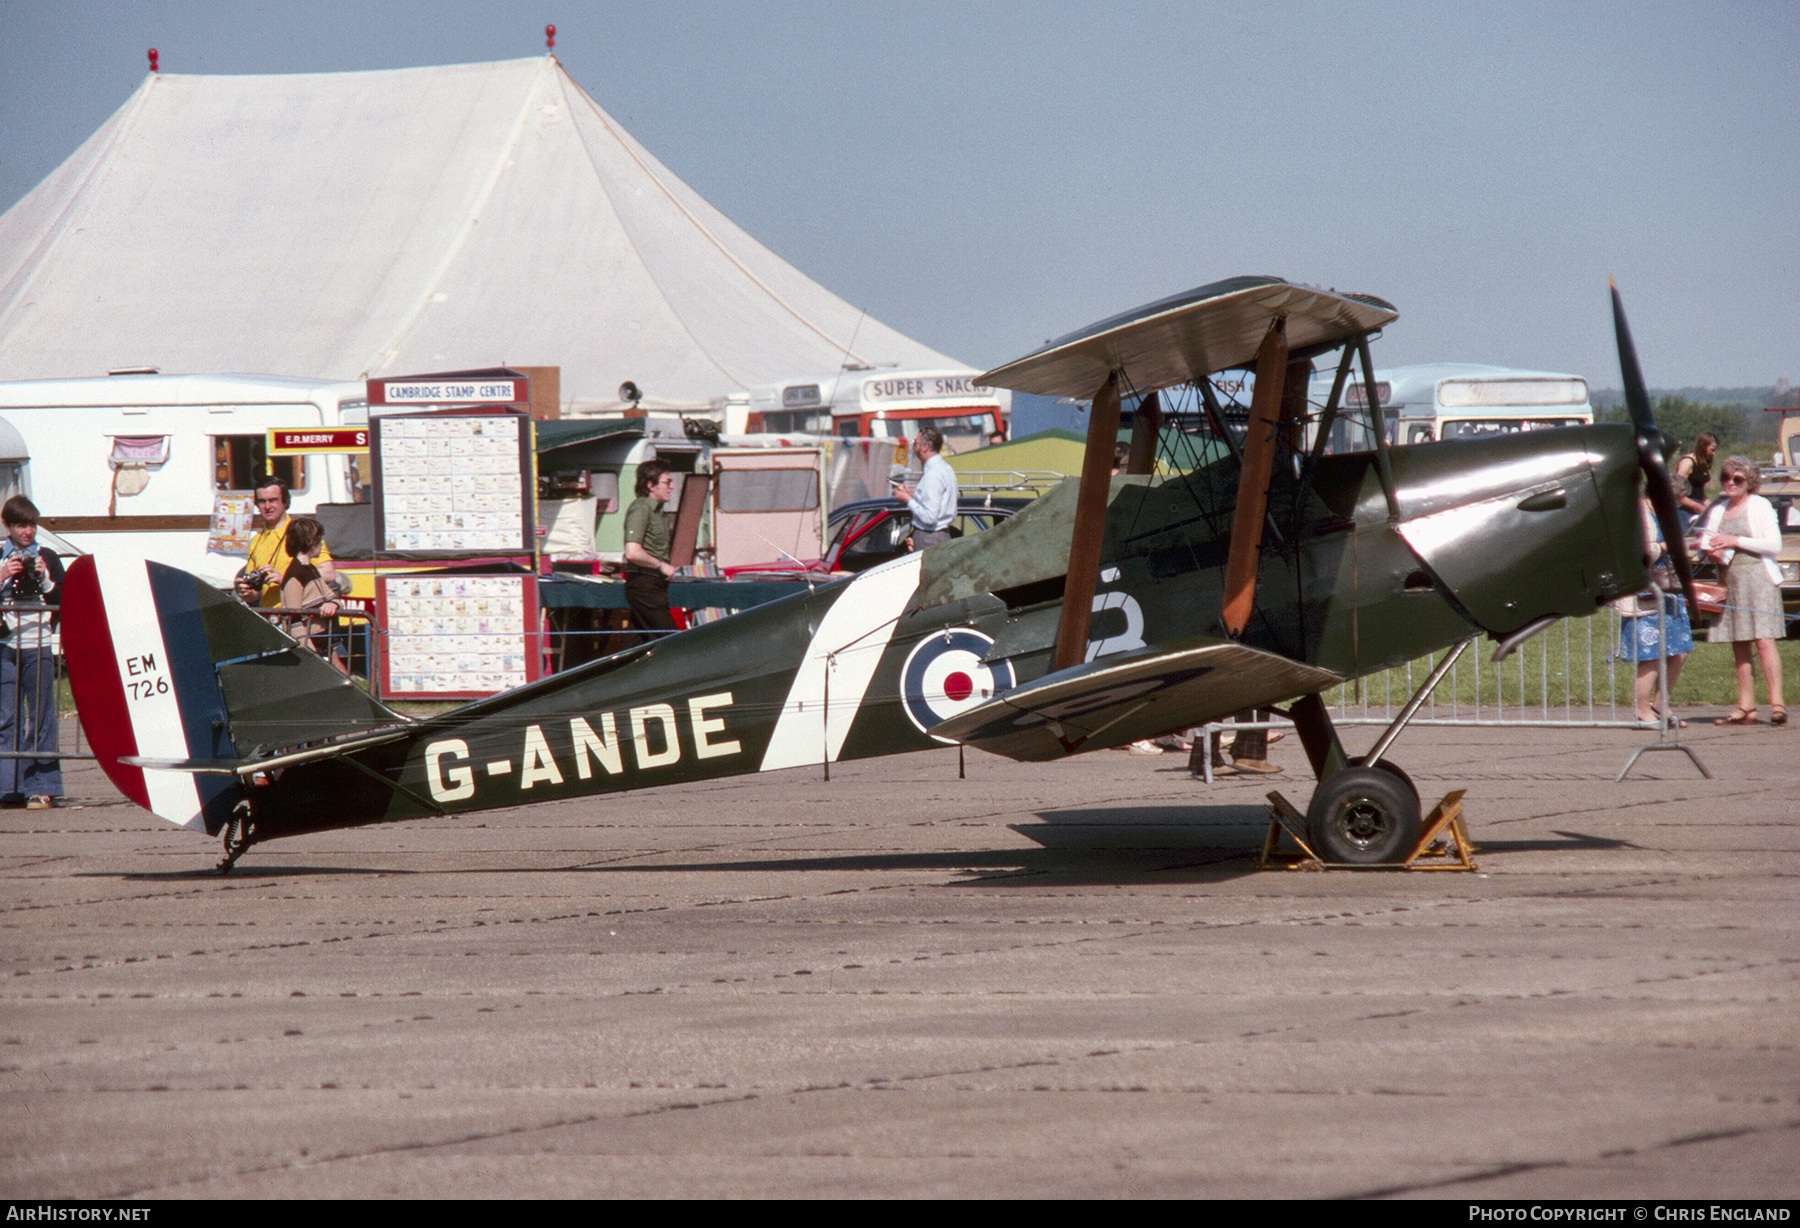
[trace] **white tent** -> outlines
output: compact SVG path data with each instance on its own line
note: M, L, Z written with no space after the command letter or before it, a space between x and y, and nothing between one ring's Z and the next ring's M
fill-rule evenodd
M185 372L240 371L341 379L500 365L560 365L563 404L577 412L617 406L620 382L635 381L648 408L696 408L752 385L859 364L941 368L961 365L861 314L753 240L658 162L574 83L553 56L497 63L358 73L279 76L149 75L127 103L52 175L0 218L0 379L90 375L129 365Z

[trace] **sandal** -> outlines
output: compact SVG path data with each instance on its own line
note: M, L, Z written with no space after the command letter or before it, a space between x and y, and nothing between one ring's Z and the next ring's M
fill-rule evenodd
M1738 725L1755 725L1759 723L1755 708L1747 710L1734 706L1728 716L1714 720L1713 724L1717 726ZM1783 711L1781 720L1785 721L1785 711Z
M1658 712L1650 719L1650 723L1661 724L1666 720L1670 728L1679 729L1684 729L1688 727L1688 723L1684 719L1673 717L1666 713Z
M1787 724L1787 712L1785 707L1781 705L1771 705L1771 715L1770 724L1774 726L1782 726Z

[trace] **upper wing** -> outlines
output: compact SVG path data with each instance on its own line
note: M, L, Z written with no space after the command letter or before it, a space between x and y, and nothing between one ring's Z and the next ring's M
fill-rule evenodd
M1059 339L1031 354L980 376L979 383L1044 395L1087 399L1115 369L1124 371L1129 387L1144 391L1190 382L1217 371L1251 364L1273 318L1285 317L1290 354L1296 358L1343 344L1346 340L1382 328L1399 314L1390 304L1376 298L1300 286L1273 277L1240 277L1206 285L1100 322Z
M1321 690L1345 680L1335 673L1229 641L1198 637L1172 644L1114 656L1054 673L932 727L930 733L1020 761L1042 761L1117 745Z

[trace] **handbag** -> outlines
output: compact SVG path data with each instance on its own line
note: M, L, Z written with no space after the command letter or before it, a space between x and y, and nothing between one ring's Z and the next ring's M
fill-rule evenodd
M1700 612L1711 615L1716 615L1724 612L1726 597L1726 587L1722 584L1703 581L1694 581L1696 605Z

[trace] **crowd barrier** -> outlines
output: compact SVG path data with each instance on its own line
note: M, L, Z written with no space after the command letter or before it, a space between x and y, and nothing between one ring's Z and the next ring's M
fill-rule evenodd
M95 755L83 749L84 740L77 722L70 737L70 749L63 749L61 732L62 718L74 714L64 674L58 634L44 615L54 614L53 606L31 603L0 603L0 614L9 632L0 642L0 759L8 762L92 760ZM40 739L34 715L47 709L55 718L46 722Z
M1634 688L1636 663L1619 657L1620 618L1608 609L1584 619L1564 619L1521 645L1506 661L1494 662L1492 642L1480 638L1454 662L1448 675L1433 688L1411 723L1446 726L1637 727ZM1421 659L1352 681L1323 694L1337 724L1388 724L1430 674L1436 658Z

